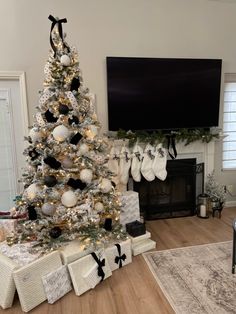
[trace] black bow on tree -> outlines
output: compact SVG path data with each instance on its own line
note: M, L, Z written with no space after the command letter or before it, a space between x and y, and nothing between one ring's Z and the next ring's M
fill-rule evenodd
M104 280L105 276L105 274L102 268L103 267L105 266L105 259L104 257L101 261L97 256L96 253L92 252L91 254L96 262L97 262L98 266L98 271L97 273L100 278L101 276L101 278L100 282Z
M116 244L114 245L118 248L117 249L119 255L115 257L115 263L118 264L119 264L119 268L123 267L122 266L122 260L125 261L127 257L126 258L126 254L122 254L121 256L121 249L120 244Z
M50 43L52 48L54 52L54 58L56 55L56 50L57 52L56 46L55 46L52 38L52 34L53 28L54 28L56 24L58 24L58 28L59 34L61 38L63 44L63 48L67 47L67 49L69 53L70 49L65 43L63 38L63 34L62 23L67 23L67 19L65 18L59 20L55 18L51 15L50 14L48 18L52 23L50 33Z

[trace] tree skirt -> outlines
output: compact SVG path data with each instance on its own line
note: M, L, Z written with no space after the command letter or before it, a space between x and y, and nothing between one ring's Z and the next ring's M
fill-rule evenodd
M174 249L144 253L143 256L156 280L175 312L179 314L202 314L206 313L213 314L236 313L236 275L231 274L232 260L232 241Z

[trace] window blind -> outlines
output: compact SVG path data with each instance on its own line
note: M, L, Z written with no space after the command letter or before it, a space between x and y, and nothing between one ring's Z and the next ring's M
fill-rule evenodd
M223 122L223 132L225 136L223 140L222 161L222 166L224 170L236 169L236 74L226 74L225 78L224 95L224 99Z

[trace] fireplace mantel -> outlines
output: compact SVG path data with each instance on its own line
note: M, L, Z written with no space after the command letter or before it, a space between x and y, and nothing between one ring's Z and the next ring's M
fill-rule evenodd
M206 176L214 170L214 165L215 145L215 141L212 141L208 143L204 143L200 141L195 141L186 146L184 142L180 142L176 144L177 152L177 158L175 159L181 159L196 158L197 165L199 163L204 163L205 183L206 181ZM128 146L128 139L116 139L112 141L114 145L121 148L124 144ZM126 187L122 186L118 187L122 191L126 190ZM139 143L144 149L146 145L145 143L144 143ZM168 159L172 159L169 156Z
M176 159L195 158L196 158L197 163L204 163L205 167L205 179L206 181L206 176L214 170L214 163L215 145L215 141L213 141L209 143L203 143L199 141L197 141L185 146L183 142L176 144L177 152L178 154Z

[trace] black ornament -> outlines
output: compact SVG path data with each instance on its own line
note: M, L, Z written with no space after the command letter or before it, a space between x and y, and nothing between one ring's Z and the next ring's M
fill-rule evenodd
M82 136L79 132L77 133L71 138L70 143L76 145L77 145L80 140L81 140Z
M64 114L64 115L68 114L69 110L68 106L63 104L61 104L59 105L59 109L58 109L60 114Z
M50 234L51 238L55 239L59 237L62 233L62 229L61 228L56 226L57 227L53 227L49 232L49 236Z
M34 206L31 205L27 207L28 212L28 216L29 220L36 220L37 218L37 213Z
M108 231L111 231L112 229L112 218L106 218L104 224L104 229Z
M47 176L45 176L44 179L44 184L49 187L52 187L56 185L57 181L56 177L51 175Z
M72 123L79 124L79 120L77 116L72 116L72 118L69 118L68 121L69 124L72 125Z
M47 121L47 122L52 123L56 122L58 119L57 117L54 117L53 113L52 113L48 110L47 110L44 115L45 115L45 117Z
M61 163L58 161L53 157L47 156L49 157L44 158L44 162L52 168L57 170L61 167Z
M115 188L116 187L116 183L113 181L111 181L112 186Z
M33 161L38 158L39 154L40 155L36 150L35 147L34 149L29 151L29 153L28 153L32 161Z
M80 82L79 78L73 78L71 84L70 92L71 91L75 91L73 90L78 91L78 89L80 86Z
M83 190L86 186L87 185L80 180L81 179L76 179L70 178L67 183L67 185L68 185L74 189L78 189Z

